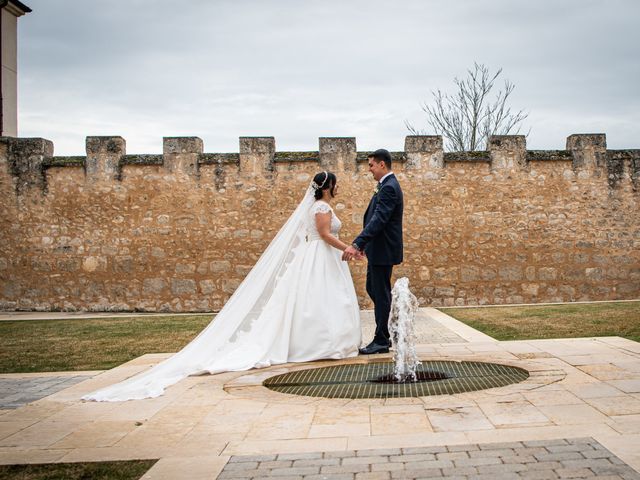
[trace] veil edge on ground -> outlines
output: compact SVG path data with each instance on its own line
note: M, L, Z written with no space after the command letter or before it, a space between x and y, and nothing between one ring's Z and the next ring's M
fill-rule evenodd
M192 341L175 354L150 368L118 383L100 389L83 396L82 400L101 401L121 401L156 397L162 395L166 388L191 375L206 373L220 373L211 367L224 350L245 332L248 332L275 290L277 283L300 252L304 244L305 222L309 209L315 200L314 189L310 186L306 191L302 200L275 236L247 275L217 315Z

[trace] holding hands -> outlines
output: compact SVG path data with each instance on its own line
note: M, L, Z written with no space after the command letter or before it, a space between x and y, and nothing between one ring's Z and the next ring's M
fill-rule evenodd
M359 260L366 258L364 251L359 250L350 244L343 252L342 259L344 261L349 261L354 259Z

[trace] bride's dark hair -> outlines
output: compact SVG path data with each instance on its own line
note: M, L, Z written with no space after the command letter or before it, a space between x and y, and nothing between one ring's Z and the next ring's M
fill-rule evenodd
M335 196L334 191L337 179L335 175L331 172L320 172L313 177L313 183L319 188L315 188L314 196L316 200L322 199L322 190L330 189L331 198Z

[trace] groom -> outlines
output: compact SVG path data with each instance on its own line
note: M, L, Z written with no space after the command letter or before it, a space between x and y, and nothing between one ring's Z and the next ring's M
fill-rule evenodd
M364 216L364 228L360 234L344 252L342 260L350 260L366 254L368 260L366 284L367 293L374 302L376 329L373 341L364 348L360 349L361 354L387 353L391 344L388 323L391 304L391 278L393 266L401 263L403 258L402 222L403 210L403 194L397 179L391 170L391 155L386 149L379 149L368 156L369 170L378 183Z

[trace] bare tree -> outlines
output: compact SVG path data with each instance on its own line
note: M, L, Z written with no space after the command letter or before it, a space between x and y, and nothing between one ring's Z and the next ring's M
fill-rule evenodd
M513 114L507 102L515 87L509 80L505 80L503 89L498 91L492 100L490 95L498 77L502 72L501 68L493 75L484 64L474 63L474 70L467 70L468 76L463 79L454 78L457 90L452 96L439 90L432 91L434 104L430 105L425 102L421 108L427 115L427 122L436 133L444 137L447 149L451 151L473 151L486 149L488 138L493 135L519 134L522 123L529 115L522 110ZM424 135L425 131L417 129L405 120L406 127L413 135Z

